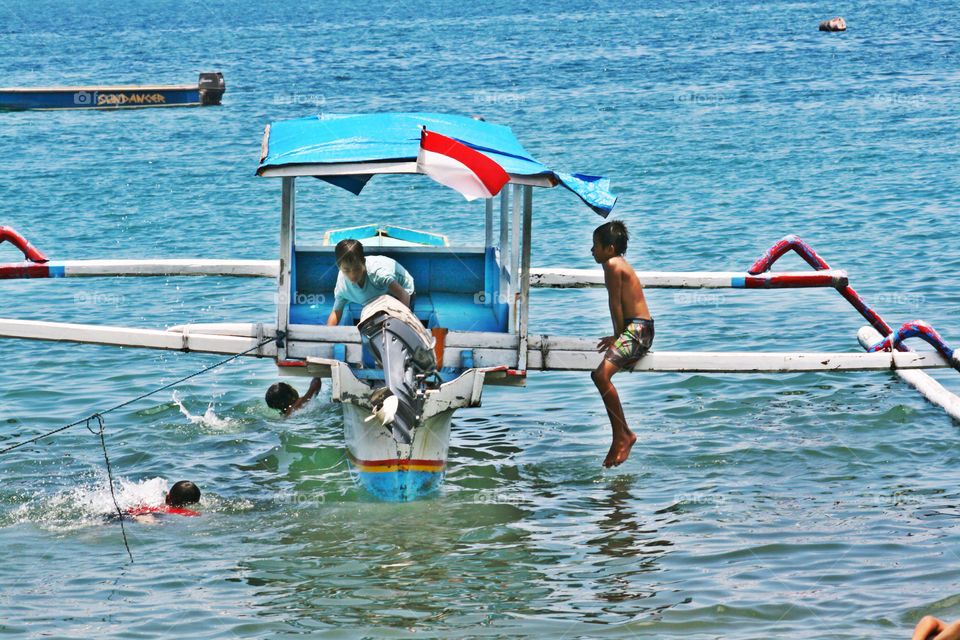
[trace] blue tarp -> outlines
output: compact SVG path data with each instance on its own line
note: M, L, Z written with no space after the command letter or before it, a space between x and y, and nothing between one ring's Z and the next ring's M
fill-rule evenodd
M521 176L544 176L554 178L577 195L596 212L606 218L617 199L609 190L609 180L593 176L554 172L531 157L507 127L461 116L423 113L394 113L349 115L331 114L271 123L267 146L267 152L258 169L258 174L271 167L312 164L320 165L393 161L415 161L418 155L421 127L453 138L493 159L509 174ZM322 176L329 182L358 194L374 172L367 174L358 171L357 175L340 177Z

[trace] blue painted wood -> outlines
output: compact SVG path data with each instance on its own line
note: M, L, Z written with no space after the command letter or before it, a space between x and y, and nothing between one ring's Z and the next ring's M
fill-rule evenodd
M0 109L12 110L53 109L117 108L201 105L199 89L194 88L189 90L159 90L149 89L145 91L134 90L124 91L50 90L44 91L0 91Z
M375 224L336 230L332 230L327 233L324 242L329 245L334 246L341 241L347 239L353 239L360 240L375 236L379 227Z
M409 242L424 245L444 247L449 243L444 235L415 230L389 225L384 225L381 229L390 237Z
M479 249L444 249L428 247L410 248L382 248L375 251L366 251L367 255L384 255L395 259L411 273L415 283L414 313L430 327L442 327L452 330L503 332L506 327L506 305L498 301L498 274L495 251ZM333 307L333 293L339 273L335 263L334 246L295 249L293 268L295 288L291 294L290 321L295 324L324 324ZM341 325L354 324L360 317L361 305L348 304L341 319Z
M448 241L445 235L415 230L389 225L380 225L373 224L328 231L324 239L324 244L334 246L343 240L348 239L363 241L375 238L382 238L382 245L405 246L434 246L441 247L448 246ZM375 246L379 243L363 242L365 246Z
M90 86L54 87L0 88L0 110L99 109L213 105L218 104L225 89L222 73L201 73L197 85Z

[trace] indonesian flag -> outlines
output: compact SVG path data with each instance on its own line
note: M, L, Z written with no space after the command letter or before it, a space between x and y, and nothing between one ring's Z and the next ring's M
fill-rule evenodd
M469 201L479 198L490 198L497 194L509 180L509 176L499 164L485 155L449 137L422 129L421 134L420 147L417 160L418 171L425 174L434 180L457 191Z

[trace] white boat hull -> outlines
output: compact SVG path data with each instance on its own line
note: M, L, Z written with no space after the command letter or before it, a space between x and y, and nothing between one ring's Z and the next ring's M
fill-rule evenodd
M479 369L470 369L454 380L427 392L422 419L412 432L410 444L399 443L377 417L368 420L372 410L369 398L374 388L358 379L348 365L341 361L327 360L323 363L331 368L331 399L343 405L344 430L347 453L355 481L375 496L388 501L408 501L429 493L440 487L445 475L450 438L451 421L456 408L479 406L485 372ZM310 359L315 365L322 359Z

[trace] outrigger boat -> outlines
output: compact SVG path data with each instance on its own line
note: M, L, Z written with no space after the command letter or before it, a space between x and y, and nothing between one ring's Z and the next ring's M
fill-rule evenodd
M128 85L104 86L25 87L0 88L0 110L51 110L74 109L111 109L178 106L199 106L218 105L225 90L224 78L220 72L200 73L197 85Z
M0 265L0 278L217 275L276 278L278 306L274 322L195 324L156 330L0 319L0 336L229 354L252 350L249 355L273 358L281 374L330 378L332 400L342 404L347 454L358 483L386 500L409 500L433 491L441 484L445 470L452 417L458 408L479 406L484 385L524 386L529 371L588 371L600 364L595 339L530 334L530 287L603 287L602 270L532 268L533 188L567 187L596 212L606 215L616 202L604 178L554 172L530 157L508 128L465 117L434 114L376 114L314 117L270 124L265 133L258 175L282 180L279 260L122 260L52 261L9 227L0 227L0 240L10 240L24 252L25 262ZM893 370L960 421L960 400L919 369L960 367L960 359L927 324L915 320L894 331L851 288L845 271L832 269L801 239L788 235L745 272L637 272L645 287L753 289L835 287L871 324L859 333L867 353L650 352L633 370L718 373L866 370ZM446 236L375 224L327 232L321 244L296 242L295 180L313 176L358 194L375 174L421 174L417 161L421 127L450 137L498 162L510 177L495 212L493 198L484 201L484 246L450 246ZM416 288L412 310L387 295L363 306L348 304L338 326L326 326L337 276L333 245L346 237L362 241L367 254L396 258L414 277ZM770 272L775 260L794 249L815 271ZM935 351L911 352L901 342L916 335L935 347Z

